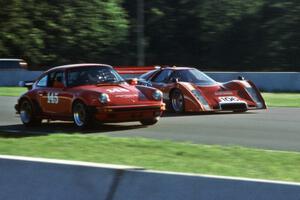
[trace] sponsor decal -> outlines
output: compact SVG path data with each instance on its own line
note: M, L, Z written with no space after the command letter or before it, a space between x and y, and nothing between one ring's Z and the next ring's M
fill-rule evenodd
M219 97L220 102L239 102L240 101L237 97L231 96L227 96L225 97Z
M219 92L215 92L215 95L219 96L220 95L233 95L233 92L231 91L217 91Z
M129 92L129 90L122 88L114 88L110 89L105 90L109 93L116 93Z
M121 94L119 95L115 95L115 97L126 98L138 97L138 95L136 94Z
M58 93L54 92L51 92L47 93L47 103L52 104L58 104L59 102Z

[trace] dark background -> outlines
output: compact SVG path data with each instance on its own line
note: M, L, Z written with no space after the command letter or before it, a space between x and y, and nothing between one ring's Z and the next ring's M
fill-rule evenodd
M270 71L300 71L300 2L295 0L167 0L144 1L144 33L145 65L160 65L195 66L205 70ZM24 58L29 64L31 69L44 69L63 64L90 62L106 63L117 66L124 65L137 65L137 10L138 0L88 0L84 1L76 0L53 0L49 1L33 0L0 0L0 58Z

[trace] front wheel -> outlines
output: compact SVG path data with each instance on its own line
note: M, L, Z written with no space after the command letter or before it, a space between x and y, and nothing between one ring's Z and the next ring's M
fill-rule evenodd
M86 105L81 102L77 101L79 102L75 102L73 106L73 119L76 126L80 128L84 128L91 124L91 116L88 110Z
M155 117L157 118L151 119L142 120L139 122L143 125L147 126L148 125L152 125L156 124L159 120L159 117Z
M22 122L25 126L29 126L40 125L41 123L41 119L37 118L36 115L37 115L36 111L30 101L25 99L26 100L21 101L20 106L20 117Z
M176 113L180 113L184 112L184 96L180 90L176 89L171 93L170 98L172 110Z

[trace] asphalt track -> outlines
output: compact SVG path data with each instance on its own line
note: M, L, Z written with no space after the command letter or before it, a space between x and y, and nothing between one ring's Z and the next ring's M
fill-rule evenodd
M269 108L268 110L252 111L237 114L231 113L202 114L177 115L170 113L165 113L157 125L146 127L141 125L137 122L112 124L108 124L87 130L80 134L100 134L119 137L141 137L166 140L185 141L195 143L225 145L234 145L267 149L273 150L296 151L300 152L300 108ZM20 121L13 108L17 100L17 97L0 97L0 137L23 137L35 135L37 136L50 134L61 133L61 132L71 134L78 132L72 123L60 122L43 123L42 127L31 128L29 129L22 126Z

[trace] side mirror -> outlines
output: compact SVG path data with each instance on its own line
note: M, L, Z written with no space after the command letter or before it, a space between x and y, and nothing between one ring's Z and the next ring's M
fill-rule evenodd
M242 76L238 76L238 80L244 80L246 79Z
M174 83L178 83L179 81L179 79L178 78L174 78L174 77L170 79L170 82Z
M35 81L19 81L18 86L21 87L25 87L29 90L32 89L34 82Z
M133 78L131 79L127 79L126 82L131 85L137 85L138 83L138 79L137 78Z

